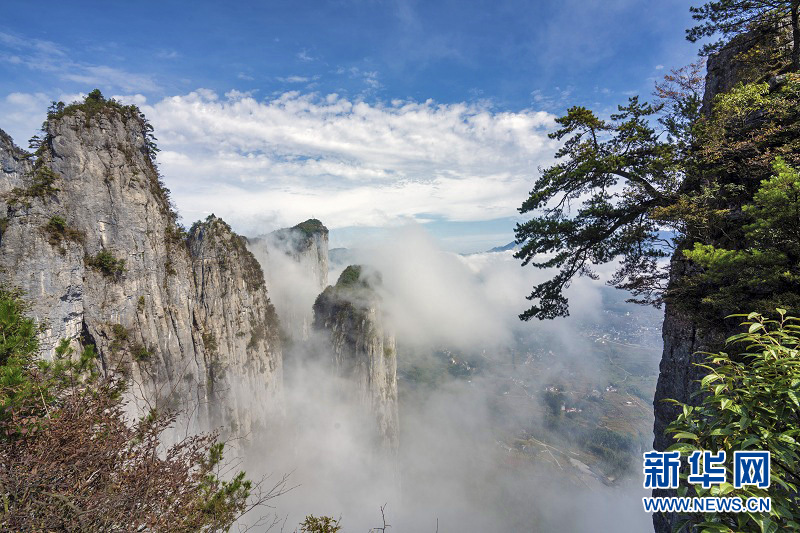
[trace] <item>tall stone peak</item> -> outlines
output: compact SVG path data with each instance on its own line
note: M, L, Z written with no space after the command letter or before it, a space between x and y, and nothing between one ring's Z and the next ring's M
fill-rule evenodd
M50 109L41 142L34 153L20 156L6 136L0 138L0 155L3 159L0 187L0 282L21 288L30 298L32 315L44 326L40 342L47 356L64 337L79 345L94 344L106 372L123 372L134 382L132 408L139 412L152 408L177 408L191 415L187 423L204 430L222 427L228 434L245 434L264 422L260 415L274 406L279 411L282 363L276 318L257 262L239 237L221 219L206 220L187 234L179 226L154 161L153 130L135 106L123 106L92 92L83 103ZM239 386L252 391L252 396L237 394Z
M399 445L398 397L397 392L397 353L395 337L388 326L382 310L381 300L375 289L381 281L378 275L359 265L350 265L343 271L335 285L327 287L314 303L314 328L326 337L331 347L329 364L334 374L343 379L345 390L343 394L375 420L373 438L388 452L396 455Z
M328 230L320 220L309 219L292 227L279 229L268 234L248 240L248 247L256 256L263 267L268 286L273 295L286 334L295 341L306 341L309 337L312 319L311 307L316 297L328 284L329 259L328 254Z

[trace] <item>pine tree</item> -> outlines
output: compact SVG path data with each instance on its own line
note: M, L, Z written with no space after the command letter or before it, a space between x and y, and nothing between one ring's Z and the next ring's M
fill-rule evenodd
M717 0L708 2L700 7L691 7L692 17L702 23L687 30L687 39L692 42L718 34L723 36L719 41L706 45L700 52L706 55L719 49L729 37L747 32L757 25L762 24L781 30L791 27L791 63L793 72L800 70L800 0Z

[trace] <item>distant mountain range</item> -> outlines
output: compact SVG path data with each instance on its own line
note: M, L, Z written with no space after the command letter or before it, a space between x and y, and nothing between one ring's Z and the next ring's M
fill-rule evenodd
M514 250L517 246L517 244L513 241L503 246L500 246L489 249L484 253L506 252L504 251Z

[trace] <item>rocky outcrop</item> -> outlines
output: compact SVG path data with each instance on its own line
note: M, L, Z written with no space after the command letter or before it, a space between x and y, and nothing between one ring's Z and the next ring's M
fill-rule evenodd
M328 284L328 230L318 219L309 219L290 228L281 229L271 233L266 237L272 247L290 256L307 270L310 278L314 280L321 292Z
M380 281L378 276L366 274L360 266L349 266L342 272L336 285L327 287L314 303L314 328L324 333L329 340L331 348L328 363L334 375L343 378L345 397L356 406L360 406L367 416L373 417L375 421L373 436L381 448L393 454L397 454L399 429L398 416L396 343L394 335L388 330L382 315L380 298L372 288Z
M245 425L233 429L242 434L248 434L254 430L251 419L242 420L238 414L255 408L270 414L278 414L282 407L282 400L278 394L281 388L282 364L279 349L279 325L277 315L266 291L263 273L259 263L246 247L246 239L235 234L224 221L212 215L203 222L194 224L189 233L187 242L192 260L197 297L196 317L202 326L201 336L206 353L208 390L221 425L231 419Z
M715 329L701 326L683 307L667 302L662 332L664 346L654 401L654 450L664 450L675 442L672 436L663 434L666 426L677 418L679 407L665 401L670 398L690 405L699 405L703 398L694 395L705 372L694 364L704 361L705 356L702 352L714 352L723 348L725 339L735 330L727 330L723 323ZM703 113L710 114L713 101L716 95L727 92L741 82L765 81L774 80L773 75L782 68L782 64L766 61L764 57L774 51L781 41L774 30L761 28L736 37L718 52L708 58L703 105ZM692 267L683 255L683 248L678 248L671 259L669 288L677 287L692 275ZM679 517L673 514L654 514L653 519L656 533L666 533L673 531ZM672 495L672 491L653 491L657 495Z
M0 136L0 211L4 216L0 231L0 282L23 289L30 302L32 313L43 326L41 342L45 355L50 355L61 338L79 345L95 344L106 372L123 372L131 378L134 403L140 413L151 407L180 409L189 414L190 423L203 430L222 426L241 435L263 422L262 413L279 404L282 364L275 317L258 264L229 227L214 217L194 227L188 236L174 223L176 218L152 158L151 130L135 107L125 107L99 98L50 114L43 143L32 158L15 148L6 135Z
M300 342L308 340L313 317L312 306L315 299L328 285L328 230L318 219L310 219L295 226L278 230L264 236L248 240L248 246L263 266L270 293L277 308L286 334L290 339Z
M729 91L741 82L764 81L789 66L787 45L791 46L791 39L769 26L762 26L735 37L725 46L716 53L709 56L706 66L707 70L702 109L705 114L711 113L712 102L715 96ZM776 56L777 50L782 50L783 54ZM789 25L784 31L789 31Z

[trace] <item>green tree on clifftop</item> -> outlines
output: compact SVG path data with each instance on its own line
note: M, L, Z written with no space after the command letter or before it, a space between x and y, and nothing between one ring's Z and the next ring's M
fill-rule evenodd
M721 34L723 39L703 46L701 53L707 55L718 50L729 37L747 32L757 25L765 25L780 29L780 33L788 36L786 44L790 51L792 70L800 70L800 0L713 0L699 7L690 7L693 18L701 23L687 30L687 39L694 42L704 37Z

